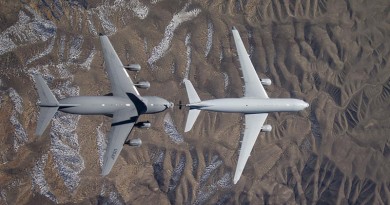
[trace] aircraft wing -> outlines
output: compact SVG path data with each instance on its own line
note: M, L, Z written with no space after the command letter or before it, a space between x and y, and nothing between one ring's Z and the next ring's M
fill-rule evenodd
M111 170L123 147L124 143L131 131L134 125L138 118L138 114L136 108L125 108L118 111L113 114L111 129L108 135L108 143L106 151L104 157L103 161L102 174L100 174L104 176L108 174Z
M103 55L106 69L111 85L111 90L114 96L120 96L127 97L126 93L131 93L135 95L139 96L139 93L134 84L130 78L122 63L114 49L107 36L100 36L100 40L102 47Z
M243 139L241 145L241 147L234 177L234 183L235 185L240 178L244 169L246 163L248 159L253 148L260 131L268 115L267 113L262 113L258 114L245 114L245 127Z
M240 36L239 33L235 27L233 27L232 31L237 51L239 58L240 63L242 72L243 72L243 77L245 84L245 92L244 96L247 97L253 97L268 98L268 96L256 72L247 52Z

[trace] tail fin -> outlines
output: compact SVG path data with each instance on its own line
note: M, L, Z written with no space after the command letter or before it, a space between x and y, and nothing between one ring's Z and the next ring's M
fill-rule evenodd
M184 79L185 86L187 91L188 99L189 97L189 102L190 104L195 103L201 102L201 101L192 84L188 79ZM190 108L187 118L187 122L186 123L184 132L187 132L191 130L200 112L200 110Z
M57 111L59 107L59 103L49 88L44 80L41 75L34 75L35 80L40 102L39 104L40 108L40 113L38 119L35 135L40 136L41 136L50 122L54 115Z

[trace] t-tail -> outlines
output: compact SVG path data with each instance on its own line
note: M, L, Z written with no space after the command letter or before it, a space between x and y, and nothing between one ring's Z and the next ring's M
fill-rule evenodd
M35 74L34 77L39 97L40 103L39 101L40 110L35 135L40 136L42 135L46 128L57 111L59 107L59 103L47 85L45 81L40 74Z
M201 111L197 109L190 106L196 103L200 103L201 101L192 84L188 79L184 79L183 81L185 85L187 92L187 93L189 100L189 104L185 105L190 107L186 123L184 132L187 132L191 130L200 112Z

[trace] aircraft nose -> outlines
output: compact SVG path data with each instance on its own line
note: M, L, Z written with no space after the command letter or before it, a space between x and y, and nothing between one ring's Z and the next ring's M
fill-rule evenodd
M297 108L300 110L302 110L310 106L309 105L307 102L306 102L302 100L299 100L298 104L297 102Z

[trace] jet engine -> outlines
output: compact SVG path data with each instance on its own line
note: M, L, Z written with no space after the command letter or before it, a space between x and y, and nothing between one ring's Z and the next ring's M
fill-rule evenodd
M141 81L135 84L133 84L139 88L146 89L150 87L150 83L147 81Z
M140 71L141 70L141 66L138 64L128 64L130 65L125 65L124 68L129 70L132 71Z
M272 130L272 126L267 124L265 125L263 125L261 129L262 132L270 132Z
M260 79L262 85L268 86L272 84L272 83L271 79L265 78L267 79Z
M139 147L142 145L142 140L138 138L129 140L128 141L124 143L130 146Z
M149 121L145 121L143 122L139 122L135 124L136 127L141 128L150 128L151 127L151 123Z

